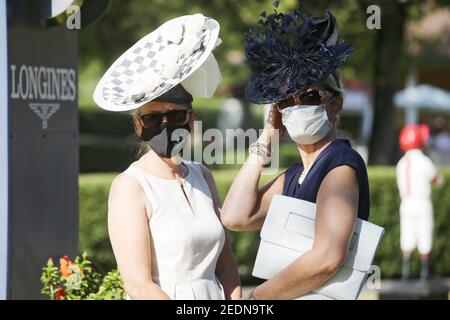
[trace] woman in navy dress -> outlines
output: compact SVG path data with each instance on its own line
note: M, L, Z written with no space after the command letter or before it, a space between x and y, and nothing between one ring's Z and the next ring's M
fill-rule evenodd
M273 195L280 194L316 203L315 237L313 247L274 277L255 288L247 298L254 299L293 299L314 291L334 276L345 261L356 218L368 219L370 206L368 180L364 161L346 140L336 139L336 122L343 108L343 91L340 74L337 68L348 56L352 50L351 46L337 40L337 25L334 16L328 12L322 17L313 17L295 12L283 15L273 14L263 19L263 38L254 33L248 36L245 43L246 53L253 74L246 92L247 99L255 103L272 105L264 130L258 141L250 146L250 153L232 185L225 200L221 214L222 221L230 230L241 231L257 230L262 227ZM264 165L270 157L271 142L276 135L284 135L285 130L298 146L299 161L262 188L258 187L260 176ZM279 62L284 53L295 55L293 59ZM282 65L274 69L273 60ZM290 31L295 33L293 37L286 36ZM286 43L285 39L292 39L296 42ZM295 25L290 26L292 21L296 21Z

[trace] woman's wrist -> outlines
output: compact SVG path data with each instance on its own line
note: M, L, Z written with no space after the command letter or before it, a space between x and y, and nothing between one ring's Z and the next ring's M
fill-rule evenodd
M272 141L275 141L274 137L279 134L279 130L274 128L270 123L266 123L266 125L263 130L256 142L251 144L249 148L249 154L250 152L249 158L252 163L257 163L261 165L265 165L269 162L272 150Z
M255 164L261 167L261 168L267 163L268 159L269 158L261 153L258 153L251 150L255 148L251 146L250 145L249 151L249 155L247 159L247 163L250 164L255 165Z
M267 125L266 125L261 133L261 134L257 140L257 142L259 142L265 144L269 146L271 145L271 130L273 130L273 127L269 124Z

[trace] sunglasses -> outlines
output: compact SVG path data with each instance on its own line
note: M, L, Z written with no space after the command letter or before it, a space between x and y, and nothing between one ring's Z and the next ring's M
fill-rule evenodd
M142 115L139 117L142 125L148 129L157 127L161 125L163 121L164 115L167 120L167 124L172 125L182 125L186 124L189 120L192 110L170 110L166 112L153 112L146 114Z
M329 103L335 99L334 94L328 90L316 87L312 87L302 93L291 98L278 104L278 110L282 109L286 107L297 105L318 105L325 104Z

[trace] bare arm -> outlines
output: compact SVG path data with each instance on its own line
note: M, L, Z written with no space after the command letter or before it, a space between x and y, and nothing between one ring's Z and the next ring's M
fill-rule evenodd
M135 179L126 175L119 175L113 182L110 192L108 204L108 226L110 239L114 253L127 293L134 299L169 299L168 295L156 284L152 281L151 268L150 229L149 231L148 218L144 193L141 187Z
M434 188L435 187L439 186L439 177L440 176L436 175L431 179L431 184Z
M443 176L439 173L438 169L432 161L431 159L427 158L426 157L427 161L428 169L430 178L430 182L432 187L441 187L444 182L444 180Z
M280 175L270 182L261 188L259 188L259 182L264 163L264 159L260 155L250 154L232 184L225 199L221 212L221 218L225 226L234 231L247 231L260 229L262 226L272 199L273 195L282 193L284 180L284 173ZM265 128L259 140L263 141L268 139L269 131L272 135L272 129Z
M433 187L441 187L443 185L444 181L444 179L442 175L438 173L432 178L431 183Z
M222 222L230 229L236 231L248 231L261 229L271 202L273 195L282 193L284 181L284 173L279 176L261 188L259 188L259 181L265 161L263 157L254 154L250 154L247 160L241 168L232 185L227 195L222 208L221 215ZM264 129L258 141L268 145L270 150L271 144L275 137L280 137L284 136L286 130L282 123L281 115L278 111L276 105L272 105Z
M240 281L240 277L238 271L238 267L234 257L227 232L225 231L225 243L217 262L216 273L224 289L226 299L230 300L242 299L242 293ZM220 216L221 204L220 200L213 176L209 170L205 167L201 165L205 179L207 182L212 195L214 207L217 215Z
M344 263L353 231L357 214L359 191L356 173L350 166L340 166L329 172L322 183L317 196L317 208L315 226L315 237L313 248L308 252L304 254L277 275L256 288L253 294L256 299L291 299L305 294L319 287L333 277Z

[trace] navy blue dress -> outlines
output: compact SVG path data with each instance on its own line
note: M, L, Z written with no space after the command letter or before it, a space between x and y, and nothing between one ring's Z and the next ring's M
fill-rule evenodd
M358 217L364 220L368 220L370 212L370 197L368 179L366 167L364 162L360 155L352 148L348 140L340 139L336 139L327 146L319 155L314 162L302 184L297 183L303 170L303 164L296 164L287 169L285 173L285 177L283 189L283 195L316 203L317 194L320 186L327 173L338 166L347 165L353 168L357 174L359 186Z

